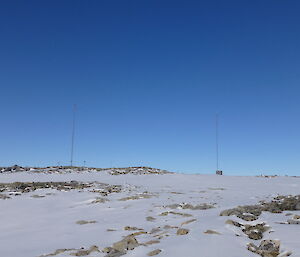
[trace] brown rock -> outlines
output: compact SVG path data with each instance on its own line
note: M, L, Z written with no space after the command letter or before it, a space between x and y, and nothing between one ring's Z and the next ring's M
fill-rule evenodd
M154 250L148 253L147 255L150 256L158 255L161 251L160 249L155 249L157 250Z
M207 230L203 233L208 234L215 234L219 235L222 234L218 232L213 230Z
M89 224L93 224L98 222L93 220L92 221L80 220L75 223L77 224L82 225Z
M124 251L128 250L132 250L139 245L139 244L135 237L133 236L127 236L122 240L113 244L112 248L121 252Z
M197 219L190 219L192 220L188 220L186 221L181 223L181 226L186 225L193 222L197 221Z
M189 230L187 229L181 228L177 230L177 235L185 235L189 233Z

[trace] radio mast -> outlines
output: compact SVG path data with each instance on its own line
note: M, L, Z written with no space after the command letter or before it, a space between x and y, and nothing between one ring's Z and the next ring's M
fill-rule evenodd
M75 129L75 125L76 111L76 107L77 107L75 103L73 106L73 115L72 130L71 146L71 153L70 166L73 167L73 161L74 145Z
M219 120L218 113L216 115L216 136L215 134L216 138L216 169L218 172L219 168L219 135L218 135L219 133L218 128L219 124Z
M223 174L222 170L219 170L219 115L217 112L216 117L216 136L215 134L216 138L216 174L219 175L223 175Z

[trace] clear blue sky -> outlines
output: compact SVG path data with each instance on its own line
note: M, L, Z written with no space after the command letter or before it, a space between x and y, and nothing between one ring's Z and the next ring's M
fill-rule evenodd
M16 164L38 166L69 162L72 120L72 106L75 102L78 106L75 139L74 163L81 166L86 159L87 165L101 167L146 165L175 171L215 173L215 112L220 114L220 166L225 173L242 175L263 173L300 174L300 4L297 0L178 1L174 0L98 1L55 0L35 1L12 1L1 1L0 16L0 87L1 91L0 112L0 166Z

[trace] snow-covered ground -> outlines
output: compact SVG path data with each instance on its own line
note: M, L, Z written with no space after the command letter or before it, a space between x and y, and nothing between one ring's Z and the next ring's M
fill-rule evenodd
M104 194L99 193L99 184L95 183L90 187L72 190L38 189L34 191L18 193L5 191L0 194L11 197L7 199L0 199L0 257L23 257L54 256L60 257L73 255L82 257L83 252L77 252L81 248L87 249L94 245L98 247L99 251L93 251L88 256L94 257L107 256L102 250L121 240L126 236L136 232L142 232L134 235L140 245L129 251L123 256L134 257L142 257L154 250L160 250L157 256L180 257L233 257L260 256L247 250L247 243L252 242L258 245L260 240L249 239L239 228L225 223L229 218L244 223L254 224L263 221L272 228L264 234L264 239L277 239L281 241L281 251L291 251L293 256L300 256L300 225L278 224L288 220L287 212L300 215L300 211L287 211L277 214L265 212L255 221L247 222L234 216L220 216L221 211L241 205L255 204L262 200L270 201L278 195L300 195L300 178L290 177L248 177L205 175L163 174L133 175L135 174L112 175L107 172L88 172L56 174L36 173L27 171L16 173L0 173L0 183L43 181L45 182L56 181L98 182L122 186L121 191ZM195 206L205 204L214 208L196 210L190 209L173 209L168 205L187 203ZM178 228L184 228L187 234L177 235ZM69 251L54 252L58 249L78 249ZM212 230L220 234L206 234L206 230ZM78 224L78 221L91 222L86 224ZM123 229L127 226L136 228Z

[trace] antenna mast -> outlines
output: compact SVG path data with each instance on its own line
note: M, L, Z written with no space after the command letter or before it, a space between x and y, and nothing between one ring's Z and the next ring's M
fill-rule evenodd
M219 170L219 130L218 132L219 126L219 116L217 112L216 117L216 163L217 173Z
M70 165L72 168L73 164L73 160L74 144L75 129L75 125L76 111L76 104L74 104L73 109L73 116L72 131L71 147L71 156Z

